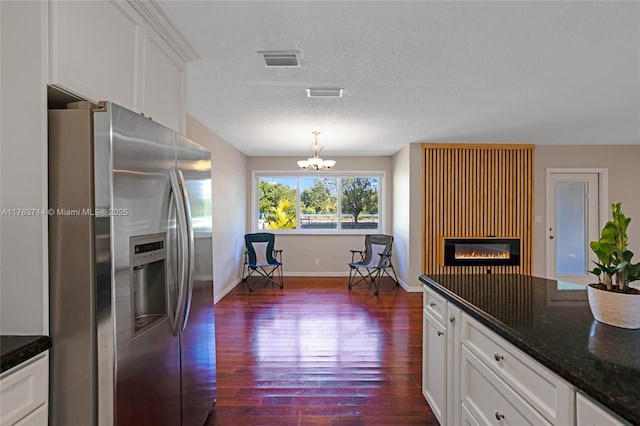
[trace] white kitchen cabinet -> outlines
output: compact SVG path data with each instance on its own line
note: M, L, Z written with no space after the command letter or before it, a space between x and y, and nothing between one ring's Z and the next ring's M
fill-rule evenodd
M423 313L424 317L423 322L423 365L422 386L423 394L439 422L443 425L447 424L447 408L446 404L447 390L447 341L446 328L430 314L425 310Z
M574 389L558 376L478 322L466 314L462 316L461 341L463 348L472 353L475 357L466 356L468 363L470 359L477 359L490 370L513 392L518 395L549 423L564 425L573 424ZM462 375L471 371L463 366ZM461 382L465 383L465 377Z
M48 369L49 361L48 350L3 373L0 377L0 426L17 425L24 425L41 426L47 424L48 410Z
M422 391L424 396L441 425L459 424L460 406L459 387L455 385L459 378L459 328L460 310L451 304L446 303L446 299L425 287L423 303L423 358Z
M470 303L447 295L450 288L440 294L426 284L424 288L423 311L423 393L441 425L459 426L497 425L617 426L628 425L627 421L601 403L552 370L553 362L547 364L540 362L526 351L528 340L519 338L519 334L526 336L525 331L510 329ZM553 357L555 353L540 345L544 351L539 356ZM442 341L435 339L439 332L446 340L446 350L442 348ZM438 374L438 369L446 371L446 379ZM517 340L512 343L509 334ZM504 338L501 329L508 333Z
M446 299L432 290L425 287L423 294L423 309L430 314L441 323L444 324L446 320L447 306L448 305Z
M133 110L138 110L139 104L137 97L138 93L141 43L144 31L142 19L127 2L106 0L81 2L67 1L50 1L50 73L49 82L62 89L91 101L108 100Z
M184 107L183 96L185 64L166 44L159 36L152 31L148 31L145 36L141 103L139 109L147 116L163 125L179 132L184 132Z
M15 426L44 426L48 425L48 405L46 404L41 406L33 412L16 423L15 422Z
M510 387L481 360L470 351L466 346L462 344L461 357L461 391L462 403L475 423L487 425L498 425L502 426L511 425L523 426L528 425L534 426L551 425L548 421Z
M185 63L198 56L153 2L103 0L78 2L50 0L49 5L50 22L49 83L67 92L95 103L104 100L111 101L144 115L178 132L184 132L185 122L184 97Z
M595 402L580 392L577 392L576 399L576 422L577 426L623 426L628 424L611 413L599 404Z

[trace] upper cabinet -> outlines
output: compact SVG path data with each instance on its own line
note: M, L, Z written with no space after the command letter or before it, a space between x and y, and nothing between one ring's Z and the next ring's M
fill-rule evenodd
M49 3L50 32L49 83L70 93L94 102L108 100L143 114L164 125L180 132L184 131L185 116L184 101L184 84L186 63L197 58L197 54L171 23L155 2L146 0L113 1L107 0L84 2L54 0Z
M143 61L142 83L140 109L145 115L162 124L183 133L184 123L184 104L183 100L185 65L183 61L175 55L163 40L153 32L148 32L145 38Z
M74 94L95 102L102 100L109 100L131 109L139 111L138 96L141 42L144 30L141 18L128 3L105 1L88 2L52 1L50 5L50 76L49 83Z

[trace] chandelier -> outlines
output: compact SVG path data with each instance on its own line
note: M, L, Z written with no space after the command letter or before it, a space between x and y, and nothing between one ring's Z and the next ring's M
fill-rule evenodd
M317 171L322 169L329 170L335 165L336 161L332 160L322 160L319 156L324 146L321 146L318 141L317 138L320 133L319 131L315 131L311 133L315 135L315 139L310 147L313 154L313 157L306 160L297 161L297 165L302 169L307 170L312 169Z

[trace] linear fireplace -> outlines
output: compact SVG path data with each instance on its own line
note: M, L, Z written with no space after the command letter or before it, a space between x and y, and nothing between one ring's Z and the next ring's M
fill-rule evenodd
M520 238L496 238L492 237L480 238L472 238L444 237L442 247L442 264L445 266L520 266Z

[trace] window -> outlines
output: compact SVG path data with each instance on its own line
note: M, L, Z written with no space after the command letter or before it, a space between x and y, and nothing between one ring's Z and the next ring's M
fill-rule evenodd
M255 195L257 205L255 217L257 230L276 230L284 232L333 233L347 232L352 233L367 233L381 230L381 196L383 173L376 173L345 175L296 175L255 173L256 188Z

